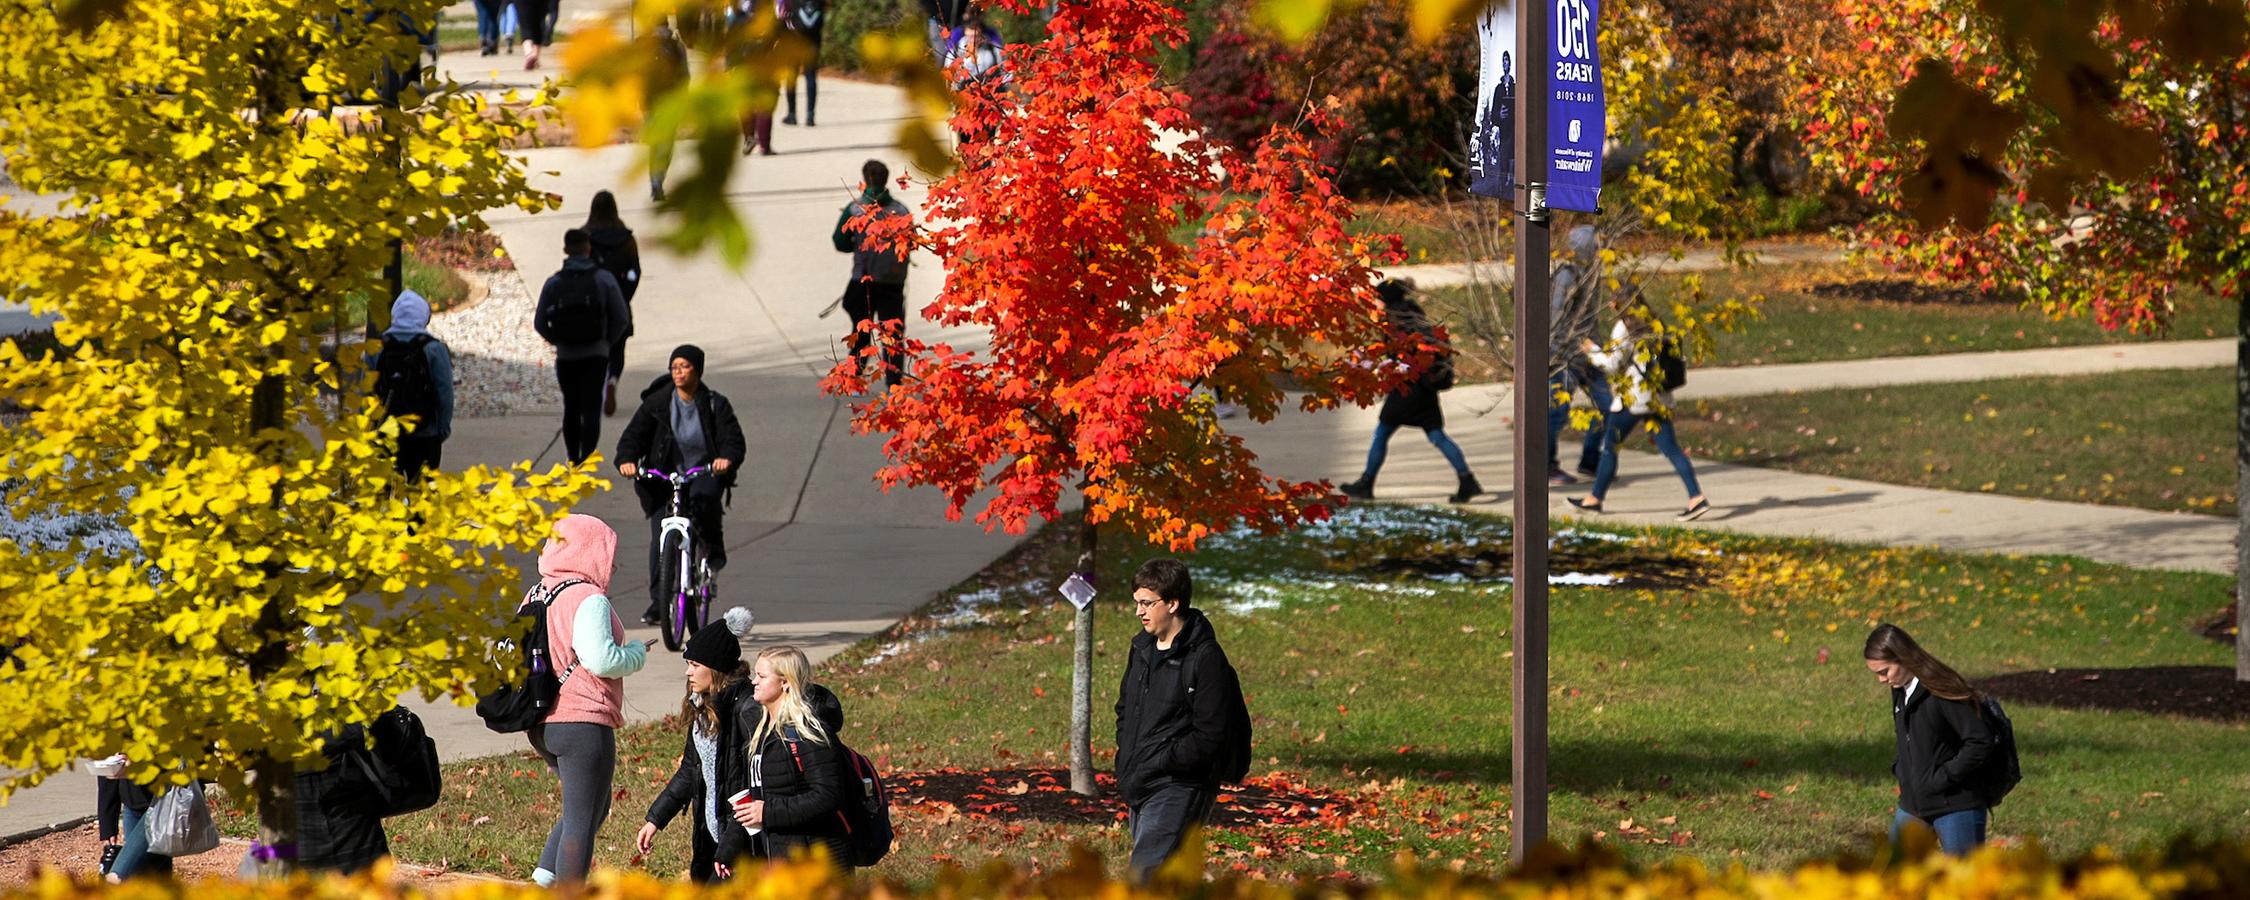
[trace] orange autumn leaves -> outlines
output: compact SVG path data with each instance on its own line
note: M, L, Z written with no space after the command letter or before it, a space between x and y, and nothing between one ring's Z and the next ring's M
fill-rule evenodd
M882 484L937 486L958 518L975 502L978 523L1019 533L1033 518L1052 518L1065 488L1079 489L1094 522L1117 522L1153 542L1181 550L1237 521L1272 530L1326 516L1331 495L1325 483L1268 478L1239 438L1219 430L1207 388L1261 422L1276 416L1285 398L1273 375L1302 387L1305 410L1378 399L1399 376L1370 364L1390 353L1372 266L1397 259L1398 239L1354 237L1345 231L1352 214L1302 136L1325 125L1319 112L1275 130L1247 157L1201 139L1184 96L1162 83L1155 49L1185 39L1181 12L1156 0L1093 0L1060 7L1045 42L1012 50L1013 90L979 85L961 93L952 125L962 136L959 170L932 187L919 230L861 223L870 242L924 247L946 262L945 285L922 315L941 326L977 328L990 338L980 350L907 338L908 379L855 411L855 429L888 434ZM831 393L856 394L867 386L851 359L823 383Z

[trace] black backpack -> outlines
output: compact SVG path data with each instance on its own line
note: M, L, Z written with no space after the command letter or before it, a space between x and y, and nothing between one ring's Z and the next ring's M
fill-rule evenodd
M563 269L556 279L557 295L553 304L547 308L536 330L555 345L575 345L599 342L606 337L606 315L598 285L597 273L603 271L597 267L589 269Z
M1237 688L1227 700L1225 731L1216 763L1220 784L1240 784L1247 775L1252 761L1252 723L1237 679ZM1186 688L1191 696L1198 689L1193 678L1194 667L1189 666ZM1227 662L1228 670L1232 672L1231 662Z
M352 755L377 796L379 814L385 818L429 809L437 803L442 789L442 777L436 747L417 715L401 706L384 713L367 727L366 734L372 746Z
M376 395L388 417L418 416L417 432L431 426L438 408L438 390L428 362L427 347L436 339L425 333L406 338L385 337L376 361Z
M559 584L543 597L529 600L518 613L518 621L528 632L520 644L524 649L519 677L481 696L475 709L490 730L500 733L519 733L543 722L554 706L562 684L576 668L575 663L558 678L553 672L547 656L549 641L547 614L551 604L561 591L573 585L590 583L582 579L570 579Z
M590 230L588 235L593 257L601 269L612 274L622 290L628 283L628 275L641 267L637 255L626 255L626 241L633 236L629 229L607 227Z
M870 867L880 862L890 852L895 836L889 809L890 793L881 775L866 757L842 743L841 739L831 734L830 741L847 766L847 779L838 813L846 828L850 865L859 868ZM799 772L803 773L803 763L797 749L797 734L794 728L784 728L784 740Z
M1686 384L1688 368L1677 337L1665 336L1660 338L1654 361L1656 369L1662 379L1662 389L1666 391L1676 390Z
M1994 733L1996 747L1984 766L1984 784L1980 792L1987 806L1997 806L2022 779L2016 740L2012 723L1996 699L1986 695L1980 704L1982 714Z

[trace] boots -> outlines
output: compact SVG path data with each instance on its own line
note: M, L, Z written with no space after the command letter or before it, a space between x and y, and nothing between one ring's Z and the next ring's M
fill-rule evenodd
M1372 488L1376 478L1372 475L1363 475L1360 479L1339 486L1338 490L1344 495L1353 499L1368 500L1373 499Z
M1466 503L1485 493L1481 485L1473 474L1467 471L1458 472L1459 481L1456 492L1448 499L1453 503Z

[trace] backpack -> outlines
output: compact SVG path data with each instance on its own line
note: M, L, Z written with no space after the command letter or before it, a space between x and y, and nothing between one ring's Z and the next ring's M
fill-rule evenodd
M1237 688L1227 700L1225 715L1225 729L1216 765L1221 784L1240 784L1247 775L1252 761L1252 723L1237 679ZM1194 667L1188 667L1186 688L1191 696L1197 687L1193 680ZM1234 671L1228 662L1229 672Z
M833 746L846 763L848 775L838 814L845 826L850 863L853 867L870 867L880 862L890 851L895 835L890 816L890 793L881 775L866 757L842 743L840 739L832 735ZM784 740L799 772L804 771L794 728L784 728Z
M589 230L588 235L593 257L601 269L612 274L622 290L629 283L628 276L640 268L640 262L637 256L626 256L626 241L633 236L629 229L603 227Z
M1672 336L1660 337L1654 360L1654 364L1662 379L1662 389L1666 391L1675 390L1687 384L1687 365L1682 353L1679 338Z
M421 719L401 705L381 715L367 727L366 734L371 746L352 755L377 796L379 815L389 817L420 811L435 805L441 793L442 779L435 741L428 736Z
M1456 384L1456 372L1454 364L1454 352L1448 340L1442 337L1434 329L1428 334L1429 342L1437 348L1434 357L1419 377L1419 386L1435 392L1447 391Z
M549 641L547 614L551 604L563 590L573 585L590 583L582 579L571 579L561 583L543 597L528 601L518 613L518 619L528 632L521 645L525 648L519 677L483 695L476 705L476 711L490 730L500 733L519 733L543 722L556 703L562 683L575 671L576 662L558 678L552 672L547 656Z
M376 361L376 395L388 417L418 416L414 431L419 432L431 426L438 407L438 391L425 348L436 339L425 333L405 339L385 337Z
M536 330L555 345L573 345L599 342L606 337L606 311L603 307L596 274L603 270L596 268L580 270L565 269L557 275L557 300L543 312Z
M2012 723L1996 699L1986 695L1980 705L1980 711L1994 732L1996 745L1993 756L1985 763L1985 784L1980 792L1987 806L1998 806L2002 800L2022 779L2015 735Z

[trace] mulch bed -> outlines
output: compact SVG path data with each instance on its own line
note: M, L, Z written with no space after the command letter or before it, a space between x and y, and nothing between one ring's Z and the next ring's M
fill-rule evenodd
M1087 798L1070 792L1068 770L1059 768L1013 768L981 770L946 769L893 775L889 780L897 804L950 808L971 819L1103 825L1125 820L1128 812L1111 775L1097 774L1098 798ZM1211 821L1217 826L1309 824L1356 807L1352 798L1320 791L1277 776L1248 778L1245 784L1220 794Z
M2069 709L2138 712L2230 723L2250 722L2250 683L2236 681L2232 668L2209 666L2170 666L2114 669L2064 669L2003 674L1982 680L1978 687L2001 700Z

